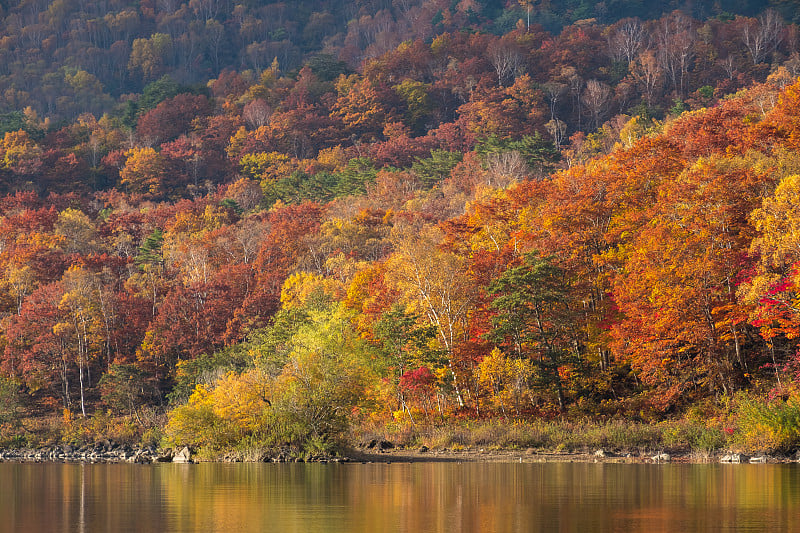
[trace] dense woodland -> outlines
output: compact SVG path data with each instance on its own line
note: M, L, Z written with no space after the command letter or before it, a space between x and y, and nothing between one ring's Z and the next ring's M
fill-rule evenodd
M572 418L658 420L704 405L721 431L736 432L735 419L715 416L737 401L760 398L763 417L786 405L799 408L800 262L800 35L795 2L720 2L708 13L672 2L656 11L640 2L361 1L282 2L58 0L4 3L0 27L0 277L1 432L22 444L33 427L27 417L57 414L68 429L79 419L124 418L130 434L159 435L162 427L172 442L222 448L246 443L272 444L333 441L350 424L432 424L463 418ZM796 443L797 430L749 428L774 433L766 444L782 448Z

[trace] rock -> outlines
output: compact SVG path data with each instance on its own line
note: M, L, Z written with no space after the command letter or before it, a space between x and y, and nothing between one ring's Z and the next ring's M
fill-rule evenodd
M173 458L173 452L171 449L167 448L157 455L155 461L158 462L172 462Z
M419 452L421 453L425 453L429 450L427 446L423 445L421 447L420 445Z
M594 456L599 458L603 458L608 456L607 452L606 451L602 449L599 449L594 452Z
M185 447L179 451L173 456L172 461L174 463L192 463L192 456L191 452L188 447Z
M748 458L746 455L735 453L731 454L727 454L720 459L720 463L735 464L739 464L743 462L747 462Z
M392 449L395 447L394 444L390 442L385 440L381 440L379 444L379 448L382 450Z
M141 455L136 455L133 459L134 462L138 464L149 464L155 461L154 460L149 454L139 454Z
M661 453L656 455L651 458L653 462L658 463L664 463L669 462L671 461L671 457L669 454L665 453Z
M762 455L763 456L758 456L750 458L749 462L754 464L761 463L767 463L767 457Z

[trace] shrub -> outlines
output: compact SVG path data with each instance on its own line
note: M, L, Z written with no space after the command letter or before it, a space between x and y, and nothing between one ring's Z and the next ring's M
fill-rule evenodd
M22 407L21 397L19 391L19 384L11 379L0 375L0 426L7 425L15 427L19 427L19 412Z
M800 400L795 395L784 401L779 399L767 401L749 395L741 394L736 397L734 403L738 428L736 435L737 442L746 451L787 452L797 447L800 442Z

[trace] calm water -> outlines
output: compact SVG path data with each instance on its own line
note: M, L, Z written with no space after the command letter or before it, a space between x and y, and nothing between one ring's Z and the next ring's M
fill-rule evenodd
M465 464L443 463L392 464L295 464L105 465L0 463L0 532L281 532L518 532L551 531L585 532L800 531L800 465L636 465L614 464Z

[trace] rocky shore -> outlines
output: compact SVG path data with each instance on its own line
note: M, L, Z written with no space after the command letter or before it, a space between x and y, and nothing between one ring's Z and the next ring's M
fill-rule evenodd
M153 447L142 447L123 445L111 442L105 442L92 445L76 446L67 445L36 448L10 449L0 450L0 461L35 462L55 462L136 463L145 464L157 462L174 462L176 455L172 450L160 450Z
M350 455L354 461L367 462L510 462L518 463L569 462L627 463L635 464L704 463L739 464L793 463L800 462L800 451L790 456L762 453L751 455L729 452L697 453L674 450L666 451L649 452L638 450L621 450L599 449L592 452L569 452L535 449L501 449L468 447L464 448L446 448L428 449L425 445L418 448L403 448L384 444L376 447L362 447L352 451Z
M736 453L699 454L685 453L644 453L637 451L615 451L600 449L590 453L558 452L529 449L525 450L483 449L452 449L444 448L430 450L426 447L412 448L396 447L388 441L377 441L348 450L345 456L332 456L322 455L298 457L286 449L245 459L239 455L231 453L218 458L216 462L237 462L298 463L302 462L331 463L359 462L363 463L442 462L518 462L523 463L546 462L661 463L726 463L730 464L755 463L789 463L800 462L800 452L790 456L759 454L752 456ZM33 448L0 450L0 462L49 462L126 463L146 464L159 463L193 463L199 460L188 447L177 449L134 446L105 441L90 445L78 446L62 445Z
M175 450L168 448L164 449L151 446L144 447L127 445L107 441L89 445L80 446L62 445L35 448L9 449L0 450L0 462L77 462L100 463L135 463L140 464L163 463L193 463L198 461L193 451L186 447ZM334 457L319 455L300 457L292 455L289 450L279 450L272 455L264 454L248 460L255 462L287 463L292 462L347 462L351 460L347 457ZM219 462L243 462L243 458L236 454L228 454L219 458Z

